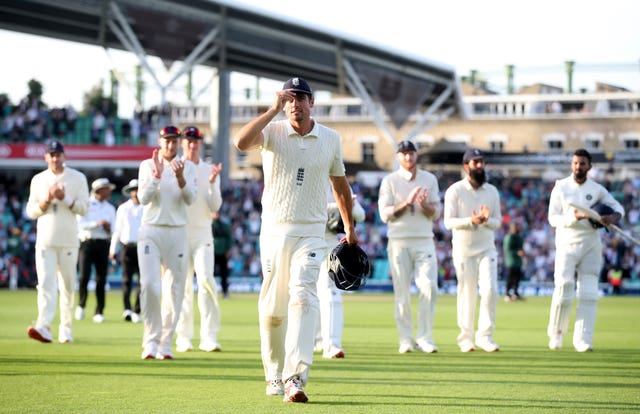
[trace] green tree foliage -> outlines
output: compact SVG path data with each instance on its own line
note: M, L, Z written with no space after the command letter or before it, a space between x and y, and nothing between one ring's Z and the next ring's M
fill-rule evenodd
M31 100L37 100L39 101L42 96L43 92L43 87L41 83L35 79L32 79L28 81L28 88L29 92L28 97Z
M96 110L100 110L103 111L104 115L108 117L113 116L117 116L118 109L115 101L109 97L104 95L102 84L95 85L90 91L84 94L82 113L88 114Z

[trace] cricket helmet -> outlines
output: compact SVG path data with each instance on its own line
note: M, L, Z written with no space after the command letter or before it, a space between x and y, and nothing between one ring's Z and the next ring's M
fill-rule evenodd
M342 290L351 291L356 290L365 285L371 271L369 260L367 255L357 244L349 245L344 239L332 250L328 257L328 272L330 277L334 282L337 288Z
M600 215L609 215L615 213L615 212L610 206L598 202L598 203L595 204L591 206L591 209L598 213ZM590 218L589 220L592 226L597 229L605 227L601 224L601 223L595 220Z

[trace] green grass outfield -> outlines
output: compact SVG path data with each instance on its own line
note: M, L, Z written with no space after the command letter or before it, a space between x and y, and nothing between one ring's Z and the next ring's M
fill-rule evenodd
M500 352L491 354L480 351L468 354L460 353L456 345L455 300L454 296L439 296L434 333L440 351L436 354L413 353L401 355L397 353L397 336L393 315L393 296L389 294L345 294L345 329L343 343L347 357L342 360L324 360L317 354L306 390L311 398L308 404L284 404L279 397L266 397L259 351L256 294L234 294L230 300L222 300L222 329L219 338L224 351L217 353L192 352L178 355L173 361L140 360L142 326L121 321L122 304L119 291L108 292L106 322L98 326L89 319L74 323L74 344L43 344L27 338L26 329L36 314L36 291L2 291L0 297L0 412L5 413L236 413L435 413L623 413L640 412L640 297L606 297L600 300L594 352L581 354L574 351L567 336L562 351L547 350L546 327L550 297L537 297L516 303L499 302L496 339L501 346ZM88 307L94 306L95 298L92 293Z

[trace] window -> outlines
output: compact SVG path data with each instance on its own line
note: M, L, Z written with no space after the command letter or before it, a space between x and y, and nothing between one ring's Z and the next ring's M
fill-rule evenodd
M508 140L508 135L504 134L493 134L486 137L486 141L490 151L495 152L503 152L505 144Z
M637 139L627 139L623 141L624 143L624 148L627 149L631 149L636 150L640 148L640 141Z
M590 150L601 150L602 147L602 143L604 139L604 134L602 133L592 132L594 133L587 133L582 136L583 146L584 144L585 149Z
M362 162L365 163L374 163L375 161L375 147L374 143L370 142L362 142L361 144L362 158Z
M547 143L547 149L550 150L562 150L563 146L563 141L555 140L548 140Z
M636 150L640 149L640 132L627 132L619 135L619 140L623 143L624 149Z
M495 152L503 152L504 150L504 146L503 142L497 141L490 141L489 144L490 151Z
M547 150L555 152L560 151L564 148L564 145L566 141L566 135L561 133L551 133L543 136L543 140L546 144Z

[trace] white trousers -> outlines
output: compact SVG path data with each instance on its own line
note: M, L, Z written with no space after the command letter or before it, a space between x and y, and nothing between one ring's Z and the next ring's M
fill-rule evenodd
M181 312L176 329L177 338L190 341L194 335L194 294L193 275L195 270L198 295L198 306L200 314L200 339L201 343L217 342L217 334L220 329L220 309L218 301L217 286L214 277L214 247L211 229L205 229L201 231L194 231L192 228L189 232L189 252L184 295Z
M285 380L295 375L299 375L303 383L307 382L310 367L313 360L313 353L318 313L318 302L316 287L321 263L325 258L326 243L323 237L312 237L269 236L261 234L260 238L261 258L263 278L258 304L261 341L261 353L266 380L279 379Z
M400 345L413 345L414 341L413 330L413 322L411 306L411 288L414 277L419 296L418 299L416 341L425 341L433 344L433 325L437 293L437 260L435 246L432 239L389 239L387 249L393 285L395 300L395 317L399 338Z
M38 281L37 290L38 316L35 324L37 328L50 328L56 313L56 303L59 295L60 314L59 337L72 337L72 327L74 300L74 292L77 274L78 247L46 247L36 246L35 253L35 261Z
M143 348L154 343L158 348L158 352L165 354L171 353L173 336L180 312L184 293L185 278L187 263L188 243L186 226L165 226L143 225L140 230L138 243L137 247L140 271L140 285L141 314L143 321Z
M551 303L550 316L547 332L549 337L558 336L563 336L567 333L573 299L576 291L578 299L573 339L574 347L582 342L592 345L597 311L599 271L602 267L602 244L599 237L587 242L557 246L554 273L554 290ZM577 287L575 275L577 271Z
M459 346L467 341L473 341L474 335L475 314L478 292L480 296L480 304L477 331L475 335L476 342L484 340L493 340L493 335L495 328L496 309L498 297L497 274L497 251L493 249L475 256L467 257L454 256L453 260L457 279L457 320L460 331L457 340Z
M336 287L335 282L328 276L328 256L331 251L338 243L337 237L333 236L330 240L326 238L327 244L326 254L324 259L321 264L317 285L317 293L319 302L320 316L319 324L316 334L316 340L321 340L323 351L326 355L334 354L342 349L342 336L344 321L344 317L342 291Z

